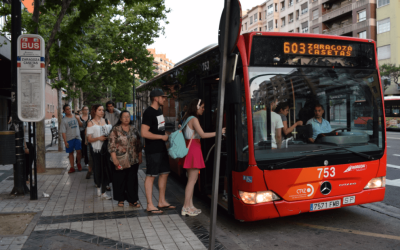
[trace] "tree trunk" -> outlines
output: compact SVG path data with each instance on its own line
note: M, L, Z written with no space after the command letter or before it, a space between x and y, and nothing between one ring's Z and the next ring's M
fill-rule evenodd
M80 104L80 109L82 109L84 105L83 95L83 91L84 90L80 89L80 98L79 96Z

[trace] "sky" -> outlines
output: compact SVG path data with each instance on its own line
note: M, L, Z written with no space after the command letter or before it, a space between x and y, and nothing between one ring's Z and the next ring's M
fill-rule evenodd
M165 25L165 35L160 35L160 37L155 39L155 43L147 47L156 49L156 54L166 54L167 58L171 59L174 64L207 46L214 43L218 43L218 29L221 15L224 5L225 0L202 0L198 1L190 0L165 0L166 7L172 10L166 17L170 24ZM241 0L242 10L250 9L255 6L262 4L266 0Z

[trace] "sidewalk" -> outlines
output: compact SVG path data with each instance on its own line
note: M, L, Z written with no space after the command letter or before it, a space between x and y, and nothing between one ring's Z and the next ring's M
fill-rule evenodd
M173 181L168 182L166 199L178 208L174 210L167 210L161 215L150 214L146 212L146 200L144 190L144 183L145 173L140 168L139 173L139 200L143 207L139 208L131 208L126 201L124 207L118 207L116 200L103 200L97 197L93 179L85 179L87 169L71 174L66 173L69 163L65 153L51 151L46 154L47 168L58 169L60 174L38 174L38 200L30 201L29 196L9 198L9 194L13 187L13 181L10 177L0 182L0 215L14 213L37 213L36 217L29 224L23 235L14 236L6 235L0 241L0 249L121 249L207 249L209 235L201 220L195 217L181 217L180 212L182 205L177 196L182 190L174 191ZM153 202L157 205L158 191L155 184ZM218 240L215 249L226 249ZM7 166L0 166L0 170L10 171ZM43 198L43 192L49 194L49 198ZM107 192L111 197L113 192Z

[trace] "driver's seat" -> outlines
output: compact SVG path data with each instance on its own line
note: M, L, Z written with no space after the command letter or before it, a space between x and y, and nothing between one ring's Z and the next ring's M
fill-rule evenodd
M298 134L298 138L305 142L308 142L308 138L311 138L313 134L313 129L311 124L308 124L303 126L298 126L297 125L296 130Z

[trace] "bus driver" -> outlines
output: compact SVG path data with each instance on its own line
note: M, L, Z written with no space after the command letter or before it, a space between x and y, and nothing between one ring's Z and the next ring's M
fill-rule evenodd
M314 117L307 121L307 125L311 123L313 131L312 137L308 139L311 143L314 143L318 135L322 133L330 133L332 130L331 126L328 121L323 118L322 117L324 113L324 109L322 105L320 104L316 104L314 110Z

